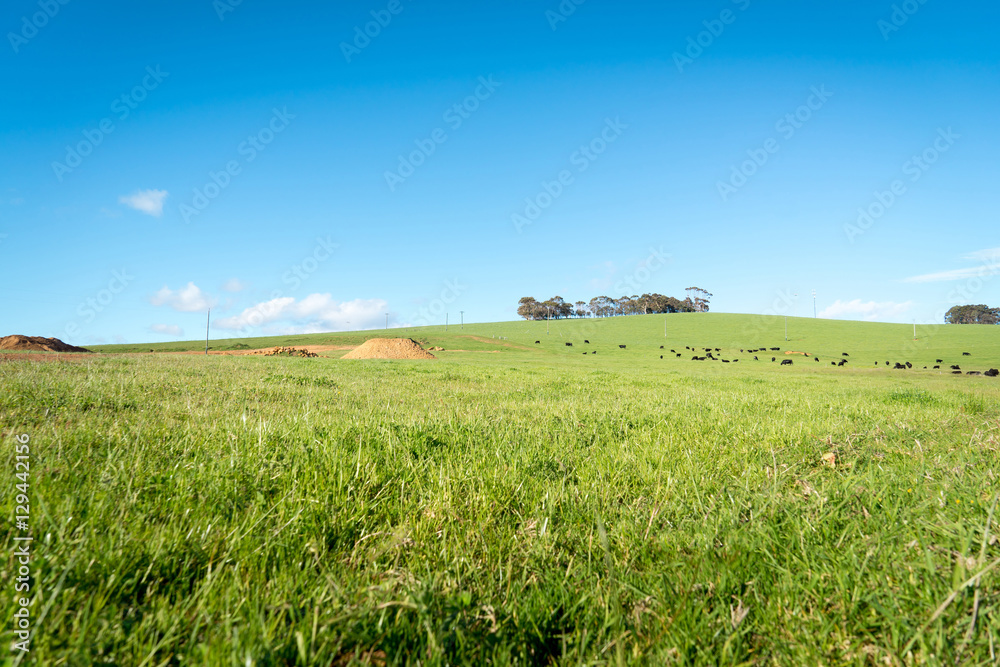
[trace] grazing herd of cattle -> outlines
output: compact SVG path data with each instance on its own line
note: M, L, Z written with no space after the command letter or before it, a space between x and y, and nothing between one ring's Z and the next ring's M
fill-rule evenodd
M714 353L722 353L721 348L714 348L708 347L696 348L685 345L685 349L693 353L692 361L719 361L723 363L736 363L741 361L737 358L732 360L714 356ZM781 352L781 348L777 347L770 348L740 349L740 353L753 354L753 361L761 361L757 355L763 352ZM1000 377L1000 369L990 369L984 372L976 371L966 371L966 375L993 377ZM848 365L849 353L844 352L841 359L834 361L830 361L830 365L841 367ZM908 370L914 367L910 361L903 363L895 362L893 370ZM964 373L959 364L951 364L952 374L960 375ZM940 369L945 362L941 359L936 359L936 363L931 370ZM793 366L793 359L784 359L779 363L783 366ZM684 354L671 349L676 358L682 358ZM809 353L793 352L786 352L786 354L801 354L806 357L810 357ZM596 349L582 354L597 354ZM573 342L566 342L564 346L573 347ZM820 362L820 357L812 357L814 362ZM963 356L970 357L972 353L962 352ZM771 363L776 362L778 357L772 356ZM626 349L626 345L620 344L618 349ZM889 366L891 361L884 361L885 366ZM875 367L880 367L879 361L875 361ZM590 340L583 340L584 344L590 344ZM541 344L541 340L536 340L535 344ZM664 350L666 346L660 346L659 350ZM699 356L699 349L705 356ZM665 357L661 353L660 360ZM924 371L929 368L924 366Z

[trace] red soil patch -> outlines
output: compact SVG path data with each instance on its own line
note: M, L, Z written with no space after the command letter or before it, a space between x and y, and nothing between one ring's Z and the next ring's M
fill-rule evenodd
M48 338L18 335L10 335L0 339L0 350L23 352L49 352L72 353L89 353L90 350L70 345L56 338Z

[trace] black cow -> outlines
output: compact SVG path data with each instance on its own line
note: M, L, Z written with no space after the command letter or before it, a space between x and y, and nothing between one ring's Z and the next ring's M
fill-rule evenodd
M662 348L663 350L665 346L662 346L662 345L658 348L662 350Z
M676 353L676 357L679 358L682 356L681 353Z
M961 370L959 365L952 365L951 368L953 370Z
M814 361L817 362L821 361L820 360L818 357L814 357Z
M776 358L774 357L772 357L772 362L775 362L776 360Z
M996 369L991 369L987 371L986 371L984 375L988 377L996 377L1000 376L1000 370Z
M957 371L952 371L952 375L953 374L961 375L963 373L959 370Z
M845 352L841 354L843 355L841 356L845 357L849 357L850 355L847 353Z
M540 342L541 341L537 340L536 339L535 344L540 344Z
M593 351L590 353L596 355L597 353L596 349L595 351Z
M769 349L772 351L780 351L780 348L778 347L773 347Z
M942 359L936 359L935 362L939 364L944 363Z
M912 369L912 364L909 362L905 362L905 364L908 369Z
M565 345L571 347L574 345L570 342L566 342Z
M662 360L663 359L663 355L660 355L660 359Z
M837 365L840 366L845 366L847 362L847 361L842 359Z
M889 361L885 361L885 365L887 366L889 365Z
M618 347L621 349L626 349L626 345L619 345Z
M725 363L730 363L730 361L728 360L723 359L722 362Z
M585 339L584 342L586 344L590 344L590 341Z
M967 352L963 352L962 355L963 356L971 356L971 354Z
M982 375L982 373L978 371L969 371L967 374L967 375L971 375L978 376Z
M754 360L758 360L759 361L758 357L756 356L754 356Z
M940 365L935 365L934 364L933 369L940 369Z
M897 362L893 368L896 369L906 369L906 366L903 365Z
M781 365L792 365L793 363L793 361L789 359L786 359L781 361Z
M832 361L831 360L830 364L836 366L837 364L836 362Z

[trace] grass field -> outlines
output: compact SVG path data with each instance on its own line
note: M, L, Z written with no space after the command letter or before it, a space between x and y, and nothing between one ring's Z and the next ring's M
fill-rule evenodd
M318 359L112 353L74 362L0 362L0 423L7 463L6 517L15 515L14 435L30 435L34 640L26 664L67 665L627 664L992 665L1000 655L1000 530L994 511L1000 489L1000 379L950 374L950 364L977 371L1000 367L1000 327L918 327L914 342L912 326L789 319L789 343L781 319L715 313L576 321L488 324L210 343L214 351L235 345L357 344L374 335L407 336L444 349L437 361L347 361L335 350ZM4 522L3 582L14 581L14 530ZM195 343L100 347L103 352L204 349ZM694 362L685 346L723 348L720 356L740 363ZM795 354L792 368L769 361L789 350L815 353L821 363ZM781 347L758 362L738 349ZM12 639L14 605L4 610L4 641ZM913 362L914 370L890 371L884 361ZM850 354L847 367L831 367L844 351ZM942 371L922 369L944 358Z

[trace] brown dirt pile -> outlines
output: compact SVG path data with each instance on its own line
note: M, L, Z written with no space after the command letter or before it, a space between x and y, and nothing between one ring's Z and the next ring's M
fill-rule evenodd
M413 360L426 359L435 359L436 357L425 350L415 341L408 338L386 339L376 338L367 341L342 357L344 359L409 359Z
M0 350L18 351L59 352L89 353L90 350L70 345L56 338L48 338L18 335L10 335L0 339Z

